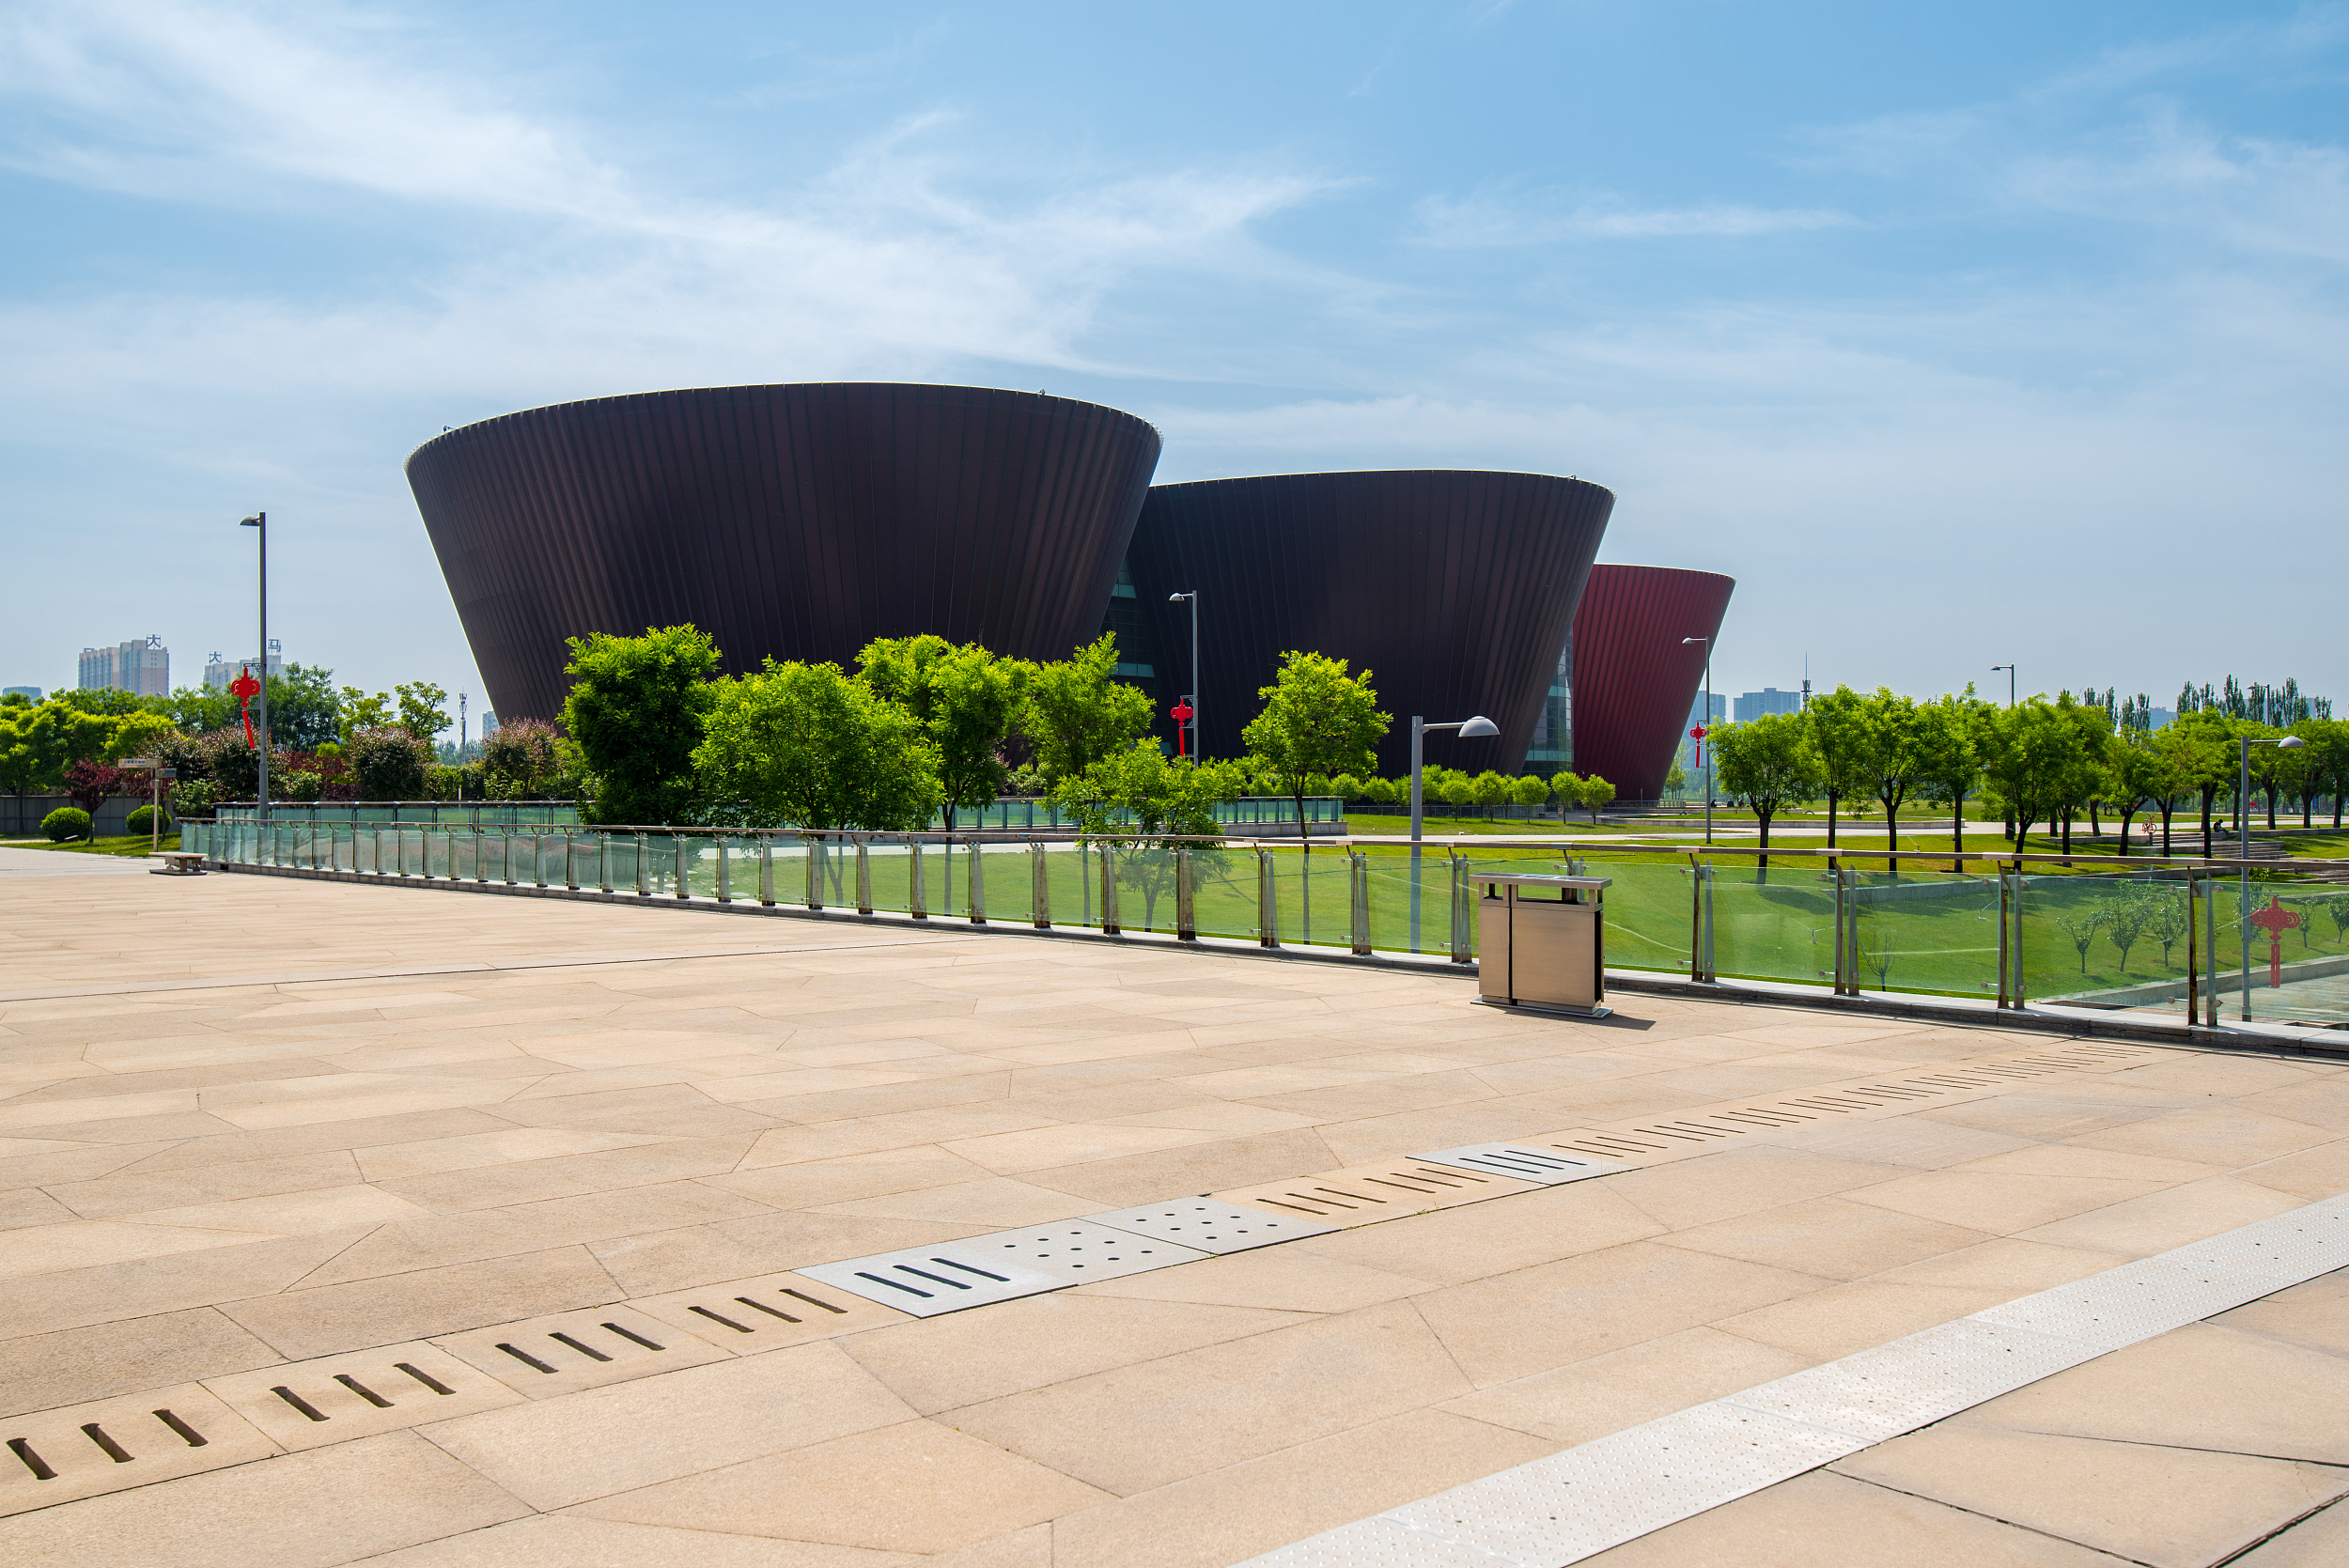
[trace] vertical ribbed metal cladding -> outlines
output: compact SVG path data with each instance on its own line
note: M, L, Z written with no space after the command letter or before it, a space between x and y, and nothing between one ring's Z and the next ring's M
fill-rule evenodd
M715 637L729 674L756 670L763 659L850 661L872 638L929 632L1021 658L1057 659L1096 634L1159 453L1159 432L1139 417L1076 400L990 389L889 383L828 383L692 389L599 399L521 411L443 434L412 453L406 472L493 706L502 716L556 717L566 692L567 637L692 622Z
M1575 478L1471 471L1394 471L1279 475L1159 486L1149 490L1127 561L1159 658L1176 674L1166 691L1189 685L1190 607L1167 603L1170 592L1198 590L1202 743L1208 756L1234 756L1285 650L1299 649L1342 658L1372 673L1382 708L1394 719L1378 761L1386 777L1408 771L1409 716L1443 722L1486 714L1501 732L1490 740L1437 739L1427 760L1471 770L1519 768L1614 500L1610 490Z
M1585 777L1595 774L1615 785L1619 800L1654 800L1660 794L1702 685L1705 648L1683 644L1684 637L1716 637L1735 583L1730 577L1703 571L1641 566L1594 566L1572 625L1571 706L1573 769Z

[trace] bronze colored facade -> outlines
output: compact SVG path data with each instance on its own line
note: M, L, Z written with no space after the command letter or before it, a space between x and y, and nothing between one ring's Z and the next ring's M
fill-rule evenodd
M1660 796L1700 691L1706 649L1683 639L1717 637L1735 580L1719 574L1688 569L1608 564L1594 567L1571 629L1571 734L1574 771L1609 780L1623 801L1652 800Z
M964 387L879 383L828 383L693 389L605 398L525 411L442 434L412 454L406 471L494 709L502 717L557 717L567 690L565 638L691 622L713 635L732 675L754 670L763 659L850 661L873 637L930 632L1031 660L1062 658L1096 634L1161 446L1145 421L1108 408L1043 395Z
M1149 490L1128 558L1139 610L1152 632L1161 733L1173 736L1164 709L1190 686L1190 607L1166 602L1171 592L1198 590L1202 746L1209 757L1234 756L1285 650L1299 649L1348 660L1358 674L1367 669L1392 724L1378 759L1382 776L1407 773L1410 716L1444 722L1485 713L1501 730L1493 739L1432 739L1426 760L1470 770L1519 769L1615 497L1607 489L1568 477L1476 471L1393 471L1280 475L1159 486Z

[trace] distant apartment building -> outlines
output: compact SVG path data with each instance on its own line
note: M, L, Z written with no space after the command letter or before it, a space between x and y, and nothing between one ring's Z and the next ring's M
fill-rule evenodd
M142 640L132 640L108 647L85 647L80 654L78 685L81 690L118 690L143 696L167 696L170 691L169 655L159 635L151 635Z
M257 657L248 656L241 659L226 660L215 651L209 658L205 667L204 683L208 689L226 690L241 672L256 668L261 662ZM284 660L274 639L268 661L268 673L271 676L283 677Z
M1734 717L1736 722L1743 723L1765 715L1797 713L1802 710L1802 696L1800 691L1784 691L1773 688L1764 688L1761 691L1745 693L1735 698Z
M11 686L0 691L0 696L23 696L30 702L38 704L42 700L44 693L42 688L31 686Z

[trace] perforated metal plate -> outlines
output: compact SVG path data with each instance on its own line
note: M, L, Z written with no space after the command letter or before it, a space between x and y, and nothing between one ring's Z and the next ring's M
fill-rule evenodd
M1346 1169L1214 1194L1217 1200L1267 1209L1277 1214L1321 1220L1341 1228L1411 1215L1535 1189L1537 1184L1507 1176L1411 1159Z
M200 1385L190 1384L11 1418L0 1423L0 1438L8 1452L0 1454L0 1516L253 1461L277 1453L279 1448Z
M2094 1358L2101 1347L2026 1329L1959 1319L1729 1396L1722 1404L1794 1420L1874 1443L1908 1432Z
M1416 1156L1413 1159L1476 1172L1508 1176L1548 1187L1626 1171L1628 1166L1555 1149L1544 1149L1518 1143L1496 1142L1477 1144Z
M611 1306L547 1316L436 1339L434 1343L528 1397L541 1398L727 1358L729 1353L692 1334L628 1307Z
M1764 1413L1706 1404L1387 1512L1384 1516L1402 1525L1520 1564L1555 1564L1587 1556L1838 1459L1867 1445L1863 1441Z
M904 1321L906 1313L801 1274L787 1272L636 1299L631 1306L652 1317L703 1338L733 1354L751 1354Z
M208 1380L206 1386L272 1439L288 1450L308 1449L521 1403L521 1396L506 1385L428 1343L413 1343L338 1355Z
M1167 1240L1209 1254L1225 1254L1271 1245L1283 1241L1335 1232L1337 1226L1299 1214L1280 1214L1255 1206L1203 1198L1117 1210L1085 1217L1087 1222L1136 1234Z
M1206 1250L1081 1219L972 1237L956 1245L976 1255L1037 1270L1070 1283L1117 1278L1207 1257Z
M982 1237L817 1265L800 1271L811 1280L878 1301L915 1316L926 1317L1067 1287L1071 1280L1027 1265L1003 1261L972 1242L990 1239Z
M2322 1205L2312 1205L2184 1246L2164 1254L2176 1260L2294 1281L2349 1265L2349 1213L2337 1213Z
M2211 1316L2274 1292L2287 1282L2265 1273L2255 1275L2192 1265L2166 1254L2116 1267L2084 1281L2041 1292L1972 1314L1978 1322L2029 1328L2108 1349L2117 1349Z

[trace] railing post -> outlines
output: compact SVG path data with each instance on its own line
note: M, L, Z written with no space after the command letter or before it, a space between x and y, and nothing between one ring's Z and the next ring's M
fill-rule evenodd
M1470 895L1472 890L1466 859L1456 847L1450 848L1451 962L1463 965L1473 961L1471 932L1472 902Z
M1692 888L1694 907L1691 968L1693 980L1706 984L1717 983L1715 941L1714 867L1692 857Z
M871 916L874 912L870 871L870 862L867 838L860 834L855 841L856 908L861 916Z
M1032 840L1030 846L1032 864L1032 923L1035 929L1049 929L1050 925L1049 874L1046 845L1040 840ZM1032 805L1029 815L1033 816Z
M501 830L502 846L502 860L501 870L504 882L508 886L516 885L518 881L514 862L514 834L511 828Z
M811 910L821 910L823 907L823 883L824 874L821 862L823 847L820 835L801 835L804 853L804 906Z
M971 924L982 925L988 923L985 910L985 887L981 838L974 832L967 841L969 860L969 878L968 917Z
M722 904L730 904L732 900L730 882L730 865L728 841L723 834L716 838L717 857L715 893L716 901Z
M772 844L771 834L762 832L758 839L758 901L762 907L772 907L775 903L773 875Z
M1372 954L1369 902L1369 880L1365 855L1358 848L1350 846L1346 850L1349 860L1349 897L1350 952L1359 956Z
M1260 947L1276 948L1280 945L1276 876L1271 851L1259 846L1257 850L1259 908L1258 933Z
M529 835L532 847L533 865L532 870L534 885L542 889L547 886L545 867L545 834L534 829Z
M1122 934L1115 867L1114 847L1105 843L1099 856L1102 888L1102 929L1105 934L1115 935Z
M1835 951L1833 969L1833 994L1840 996L1848 994L1848 932L1850 921L1847 875L1839 867L1831 871L1835 880L1834 930Z
M2009 877L2004 868L2000 867L1998 874L1999 895L1998 921L1999 925L1997 1009L2011 1009L2013 955L2011 938L2013 923L2013 898Z
M2186 1021L2190 1029L2196 1024L2200 994L2199 941L2201 934L2201 924L2196 908L2196 876L2190 868L2186 879L2186 900L2188 922L2187 940L2189 960L2186 992Z
M2018 861L2013 877L2015 891L2013 903L2014 924L2011 943L2013 965L2011 1007L2015 1010L2025 1009L2028 998L2028 973L2026 936L2026 921L2028 892L2022 862Z
M636 846L635 865L637 896L647 897L651 896L648 863L648 836L640 831L635 834Z
M926 903L924 869L919 843L910 837L906 840L909 856L909 914L911 919L925 921L928 918Z
M688 866L687 837L672 830L670 837L673 847L672 855L675 877L673 895L679 900L689 899L691 895Z
M1197 938L1195 912L1195 865L1191 846L1186 844L1175 846L1175 878L1174 885L1176 935L1179 940L1195 941Z
M610 851L612 836L609 832L599 831L597 834L597 874L596 882L598 891L607 895L613 892L610 875Z
M2206 1028L2217 1028L2219 999L2217 947L2218 932L2216 911L2217 877L2204 877L2203 886L2206 967L2203 992L2203 1023Z

